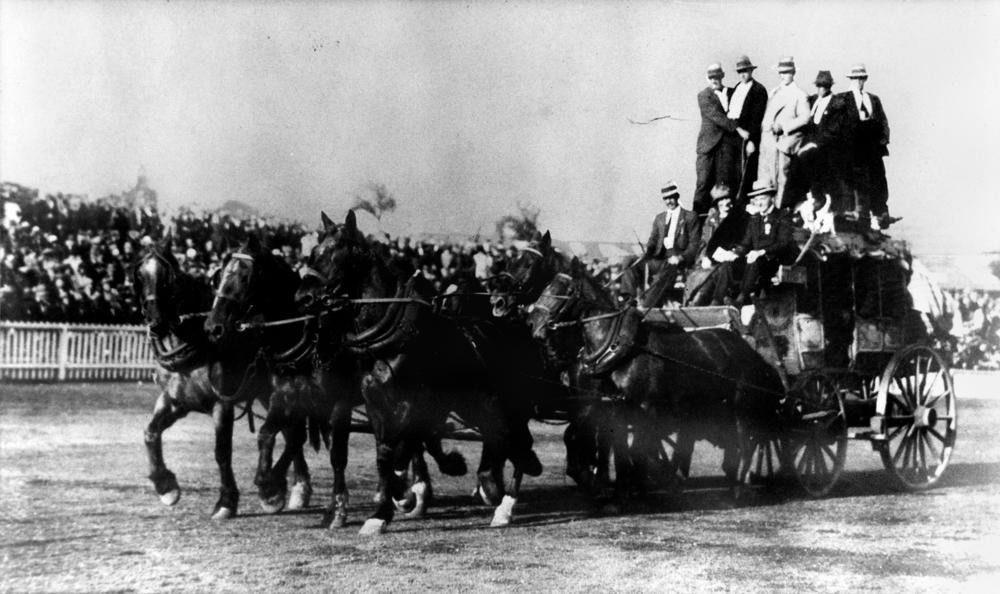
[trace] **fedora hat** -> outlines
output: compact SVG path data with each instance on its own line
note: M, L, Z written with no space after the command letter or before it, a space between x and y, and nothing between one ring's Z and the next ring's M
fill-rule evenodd
M725 74L720 63L711 63L707 68L706 74L707 78L724 78Z
M831 88L834 83L831 72L826 70L820 70L817 75L814 84L815 86L820 87Z
M680 196L677 186L670 180L661 190L661 198L665 200L665 199L672 198L679 200Z
M847 78L851 79L862 78L867 79L868 75L865 64L861 63L857 63L852 66Z
M758 180L754 182L752 191L747 194L747 197L753 197L763 195L774 195L777 193L777 189L767 180Z
M794 59L792 56L781 57L778 64L775 67L778 73L795 72L796 70Z
M747 55L742 55L738 57L735 68L737 72L740 72L748 70L752 70L758 68L752 62Z

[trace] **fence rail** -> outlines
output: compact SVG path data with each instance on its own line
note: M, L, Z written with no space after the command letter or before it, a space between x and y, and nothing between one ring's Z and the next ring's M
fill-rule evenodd
M19 381L94 381L151 379L156 363L146 336L146 326L86 325L0 321L0 380Z

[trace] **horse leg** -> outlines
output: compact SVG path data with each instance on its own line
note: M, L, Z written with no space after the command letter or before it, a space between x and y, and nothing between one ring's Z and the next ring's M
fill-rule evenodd
M273 404L269 408L265 420L258 433L258 465L254 481L258 488L258 495L261 506L266 513L277 513L284 507L287 487L287 480L283 474L278 475L274 472L273 455L277 432L287 424L287 419L280 405Z
M300 510L309 506L313 490L311 483L311 475L305 457L304 446L289 454L294 477L293 484L289 494L288 505L288 510ZM316 423L311 419L307 419L304 423L302 436L304 444L308 434L308 423ZM286 450L288 448L286 436Z
M330 460L334 475L331 506L328 511L331 529L345 526L347 521L347 511L349 500L349 496L346 484L345 474L348 458L348 450L352 412L352 403L349 398L338 398L334 404L331 416L331 431Z
M432 485L428 467L424 455L425 447L423 441L414 439L411 443L411 457L410 466L412 470L413 480L408 493L412 498L412 509L403 514L408 518L420 518L425 514L428 503L432 495ZM409 495L406 499L407 506L411 505Z
M503 497L500 504L495 509L493 518L491 522L491 527L504 527L509 525L512 521L513 509L516 503L524 473L520 470L515 468L512 474L511 480L507 483L506 493Z
M726 479L730 486L730 490L734 500L738 502L743 496L740 481L740 471L742 454L740 445L741 441L741 423L735 420L729 431L723 431L722 444L724 451L722 466Z
M396 462L397 458L404 458L407 442L387 417L393 413L387 405L398 401L385 382L392 382L391 374L385 373L384 379L373 373L362 379L362 392L368 411L372 430L376 443L376 464L379 477L379 502L374 513L366 520L359 533L363 535L378 535L384 533L388 524L392 521L395 512L394 497L402 495L403 491L401 476L405 471L405 467L397 474Z
M626 503L630 489L631 475L633 471L630 461L631 454L629 444L628 419L621 407L616 407L609 422L610 439L615 461L615 478L611 502L605 506L605 510L611 513L619 513Z
M678 431L675 448L671 459L671 463L679 474L682 479L689 479L690 468L692 460L695 440L693 432L682 427Z
M238 510L239 493L232 469L232 444L234 411L231 404L220 402L216 402L213 406L212 415L216 433L215 456L219 470L221 483L220 496L214 508L212 518L214 520L226 520L236 515Z
M493 506L499 503L503 495L503 465L505 461L501 459L497 464L498 454L494 451L494 445L484 437L479 465L477 471L477 484L472 494L477 501L488 506Z
M162 451L162 433L178 420L187 414L187 410L181 410L173 404L166 390L163 390L158 397L154 409L153 416L144 433L144 438L150 472L149 477L162 503L169 505L175 505L180 497L181 491L174 474L166 467Z

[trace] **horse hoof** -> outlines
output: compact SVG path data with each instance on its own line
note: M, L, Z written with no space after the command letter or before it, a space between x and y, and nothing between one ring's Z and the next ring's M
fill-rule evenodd
M276 514L283 510L287 502L285 493L280 493L272 497L259 499L260 505L265 514Z
M161 494L159 496L160 501L165 505L170 506L176 505L180 498L181 492L179 488L176 488Z
M359 532L360 535L365 536L377 536L385 533L387 524L386 520L375 518L367 519Z
M329 525L330 530L343 528L347 525L347 520L346 513L339 512L335 512L333 516Z
M393 498L393 503L396 510L403 513L409 513L416 507L416 495L412 492L407 492L403 499L398 499Z
M411 486L411 492L415 498L415 502L412 510L404 515L408 518L414 519L423 517L426 511L427 504L431 496L431 491L430 487L426 482L420 481Z
M622 509L621 505L614 502L610 502L603 505L600 510L600 513L604 515L618 515L621 513Z
M293 485L289 495L288 506L288 510L300 510L309 506L312 493L312 488L310 483L306 482L298 482Z
M222 506L215 511L211 517L212 521L223 521L228 520L232 518L236 515L235 510L228 507Z
M509 526L512 520L513 508L516 502L515 498L508 495L505 495L495 511L494 516L491 522L491 527L502 527Z

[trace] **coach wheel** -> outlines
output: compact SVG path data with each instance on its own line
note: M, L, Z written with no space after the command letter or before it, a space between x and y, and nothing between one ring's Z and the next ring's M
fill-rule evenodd
M839 478L845 465L848 436L844 403L840 389L831 377L818 371L804 379L790 397L790 404L794 408L795 418L789 435L786 459L800 484L811 497L821 497L829 493Z
M945 472L954 446L957 433L957 406L952 377L945 361L936 351L924 345L914 345L897 352L888 365L880 382L876 412L884 421L884 438L880 443L880 453L885 467L898 487L908 490L922 490L933 486Z
M751 439L752 451L747 469L749 482L753 484L765 484L772 483L781 476L783 469L783 462L787 445L784 439L773 435L753 435Z

